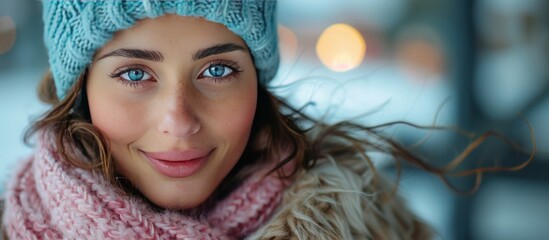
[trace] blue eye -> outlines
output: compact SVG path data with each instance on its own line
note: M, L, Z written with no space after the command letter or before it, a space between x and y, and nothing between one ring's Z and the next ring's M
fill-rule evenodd
M222 64L218 64L216 65L212 65L205 70L203 74L204 78L205 77L222 78L232 73L233 71L231 68L226 66Z
M124 72L125 73L120 74L120 77L126 80L134 82L139 81L149 80L151 77L151 75L141 69L130 69Z

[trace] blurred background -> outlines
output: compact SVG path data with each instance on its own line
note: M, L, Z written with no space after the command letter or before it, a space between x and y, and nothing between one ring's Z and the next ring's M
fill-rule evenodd
M535 139L537 149L534 161L521 171L485 174L479 190L471 195L463 195L453 191L434 175L405 164L400 180L400 191L412 209L435 228L438 239L452 240L463 239L505 240L518 239L540 240L549 237L549 90L549 0L344 0L279 0L279 34L282 60L280 70L271 88L275 93L288 99L296 108L304 107L305 112L330 122L348 119L370 126L395 121L405 121L424 126L453 126L479 135L489 130L498 131L526 150L525 154L495 138L487 141L469 155L459 168L468 169L483 166L515 166L527 161ZM41 4L35 0L0 0L0 153L0 196L4 191L6 182L18 161L32 153L32 148L22 143L22 135L31 120L48 108L36 98L36 86L48 67L42 36ZM386 134L393 137L436 166L443 166L459 155L475 137L452 131L429 131L398 125L383 129ZM395 163L382 155L371 155L377 166L391 175L395 175ZM458 177L450 179L452 184L462 190L472 189L475 177ZM526 122L535 130L532 136Z

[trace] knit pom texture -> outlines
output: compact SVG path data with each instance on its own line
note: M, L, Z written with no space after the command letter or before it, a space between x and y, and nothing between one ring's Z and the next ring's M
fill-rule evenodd
M202 17L210 21L222 24L245 41L252 54L259 78L260 83L266 85L275 75L279 64L279 60L276 18L276 0L270 0L126 0L43 0L44 35L46 47L48 51L50 68L54 78L57 95L61 100L90 63L96 51L112 39L114 33L131 27L139 20L147 18L154 18L167 14L176 14L182 16Z

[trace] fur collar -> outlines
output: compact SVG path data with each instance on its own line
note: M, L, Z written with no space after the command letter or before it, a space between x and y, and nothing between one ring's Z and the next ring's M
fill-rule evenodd
M282 204L273 218L248 239L316 239L323 240L346 239L369 239L384 240L431 239L431 229L406 208L402 200L393 192L394 186L372 169L364 159L350 157L352 158L338 159L329 158L319 161L314 168L300 175L291 187L285 191Z

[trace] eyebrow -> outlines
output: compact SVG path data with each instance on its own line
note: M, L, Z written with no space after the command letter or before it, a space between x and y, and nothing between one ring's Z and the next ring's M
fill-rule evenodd
M131 58L138 58L158 62L164 61L164 56L160 52L151 50L133 49L121 48L108 53L103 55L95 60L95 62L108 57L117 56ZM200 49L193 54L192 59L194 61L205 58L209 56L214 55L235 51L246 51L246 48L240 45L233 43L227 43L223 44L220 44L209 47L208 48Z
M136 49L129 49L121 48L123 49L118 49L101 56L95 61L98 61L105 58L113 56L118 56L130 58L138 58L152 61L159 62L163 61L164 59L163 55L159 52L157 51L146 50Z
M225 53L235 51L246 51L246 48L240 45L233 43L227 43L223 44L220 44L216 45L203 49L198 50L191 58L195 61L213 55Z

